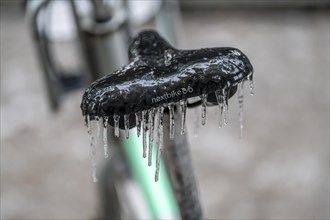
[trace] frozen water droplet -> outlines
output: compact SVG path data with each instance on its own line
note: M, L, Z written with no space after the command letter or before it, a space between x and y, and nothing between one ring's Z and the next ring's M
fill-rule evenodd
M142 123L143 129L142 133L143 131L142 137L143 135L143 158L146 158L147 146L146 134L147 130L147 112L148 111L144 110L142 112Z
M114 124L114 131L115 137L119 137L119 124L120 116L119 115L115 115L113 116Z
M129 115L124 115L124 121L125 135L126 139L130 138L129 137Z
M91 157L92 169L92 178L93 182L97 182L98 181L97 179L96 172L97 168L96 157L96 149L94 141L94 137L92 132L91 125L90 117L89 114L86 118L86 122L88 134L89 134L90 142Z
M172 51L170 50L166 50L165 53L164 58L164 62L165 66L169 66L171 64L172 56Z
M104 121L103 136L103 143L104 153L104 157L107 158L108 156L108 144L107 135L108 121L108 117L104 117Z
M226 88L224 88L222 92L223 94L222 93L223 97L223 115L224 125L227 125L228 123L227 115L228 113L228 94Z
M157 146L156 163L155 181L157 182L159 178L159 174L160 164L161 154L163 142L163 115L164 107L159 107L158 110L158 127L157 132L158 130Z
M187 101L185 98L184 100L180 100L180 105L182 113L181 133L182 135L185 134L185 129L186 115Z
M151 166L152 164L152 151L153 147L154 131L154 122L155 114L155 110L153 107L151 110L150 108L149 115L149 143L148 160L148 165Z
M254 94L254 87L252 75L251 73L248 77L250 89L250 95L253 96Z
M87 128L88 130L89 123L89 119L90 121L89 116L90 115L86 115L85 118L85 125Z
M101 123L102 123L99 117L96 117L97 125L97 137L100 137L101 129Z
M221 91L220 90L216 90L215 95L217 100L219 111L219 126L220 128L222 127L223 117L222 119L223 109L223 98L221 94Z
M168 106L169 111L170 115L170 140L174 140L174 122L175 124L174 119L174 106L171 102Z
M242 81L240 85L238 87L238 97L239 113L239 121L240 127L239 138L242 138L243 136L243 110L244 94L244 81Z
M142 112L138 112L137 114L136 112L136 119L137 133L137 137L139 137L141 132L141 126L142 116Z
M199 108L195 108L195 114L193 115L197 116L195 118L194 125L195 123L194 128L194 137L197 138L198 136L198 132L200 124L200 120L199 122L200 116L199 118L200 113Z
M202 119L202 125L205 125L206 123L206 106L207 94L203 94L201 95L202 107L202 115L201 113Z

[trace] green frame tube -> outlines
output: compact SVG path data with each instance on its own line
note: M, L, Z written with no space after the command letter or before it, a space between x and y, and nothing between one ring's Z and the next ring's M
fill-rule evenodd
M152 165L150 168L147 163L147 159L142 157L143 152L142 139L140 135L139 139L136 134L136 128L130 130L130 137L127 139L123 139L123 144L125 153L129 163L129 165L135 178L140 186L144 194L148 204L152 218L155 219L180 219L180 212L176 201L173 192L166 169L163 162L161 160L161 164L158 183L154 179L155 171L156 167L155 166L156 150L154 145L153 150L153 156Z

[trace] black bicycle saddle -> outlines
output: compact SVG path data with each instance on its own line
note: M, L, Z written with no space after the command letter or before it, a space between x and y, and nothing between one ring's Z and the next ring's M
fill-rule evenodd
M215 94L218 90L229 99L236 92L238 83L248 79L252 79L253 68L248 58L240 50L228 47L216 48L208 48L193 50L179 50L173 47L167 42L155 31L143 31L136 36L132 41L129 48L129 53L130 63L118 70L105 76L94 82L87 88L83 96L81 106L83 116L89 116L91 120L100 117L109 117L108 124L113 125L114 121L112 116L116 115L121 116L125 116L131 118L129 128L135 127L135 113L154 108L170 103L174 103L194 97L199 97L203 94L207 94L207 101L214 104L218 104ZM124 127L123 117L120 117L120 129Z

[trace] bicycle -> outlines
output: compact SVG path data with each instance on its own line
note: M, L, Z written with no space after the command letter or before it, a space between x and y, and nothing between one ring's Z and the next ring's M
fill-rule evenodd
M117 139L118 134L121 133L121 137L126 136L130 127L124 123L124 120L112 121L102 117L106 125L111 122L114 127L105 126L104 133L104 148L107 153L107 145L114 146L112 151L113 157L104 168L100 177L100 185L102 200L102 207L99 218L104 219L114 218L119 219L122 215L120 208L123 204L127 204L130 198L125 202L121 201L125 197L123 191L126 191L133 176L137 177L139 183L142 187L148 201L146 202L150 208L151 218L160 218L165 215L177 218L179 211L182 219L202 219L202 213L190 160L188 144L185 136L180 134L184 132L184 119L182 128L173 126L169 121L178 121L179 116L178 111L179 107L183 112L187 107L194 107L202 105L205 110L207 104L219 104L221 110L226 112L227 106L227 99L233 95L236 91L236 85L234 84L233 89L225 90L223 94L217 93L208 97L204 96L199 100L191 100L188 102L182 102L180 106L176 105L171 106L160 121L164 127L164 163L161 169L165 166L167 171L163 170L157 171L161 175L158 183L154 184L143 175L149 172L144 169L147 167L142 160L137 160L138 156L135 154L145 154L145 150L141 152L132 151L134 150L143 149L140 140L131 135L130 139ZM105 48L100 46L99 33L90 33L91 29L84 32L82 27L84 24L79 20L75 2L71 1L72 9L75 15L76 24L79 29L79 34L84 46L83 47L85 51L91 50L94 52L85 53L89 68L95 70L90 73L99 73L112 72L119 68L115 65L124 65L120 61L116 61L109 65L103 58L109 58L109 51ZM120 45L124 45L130 35L129 25L125 25L125 19L119 23L122 24L115 27L114 36L119 34L121 37L114 37L114 39L122 39ZM95 20L109 19L109 17L100 6L98 1L94 1L95 12ZM162 51L159 53L166 56L163 61L166 67L166 62L172 63L171 59L177 55L168 50L166 54ZM40 54L47 54L47 49L43 49L45 44L39 34L39 30L34 29L37 37L37 42L41 41ZM252 81L252 65L246 73L249 75L241 76L240 80L249 78ZM52 100L56 103L56 89L51 89L49 93ZM162 195L153 195L155 190L151 188L156 186L160 187ZM98 119L92 115L93 118L86 117L89 127L89 133L93 132L92 131L90 119ZM48 74L46 80L50 89L54 84ZM152 136L149 132L149 149L152 149ZM48 4L48 1L44 1L38 8L40 10ZM155 111L144 115L153 119ZM211 85L208 92L213 94L215 86ZM163 203L158 205L154 197L158 197ZM158 158L156 171L160 163L160 152L156 158ZM101 76L90 75L91 81ZM158 110L158 115L162 115L164 109ZM124 128L126 132L119 132L119 127ZM153 150L149 151L149 158L153 156ZM144 127L144 132L147 128L151 129L152 125ZM124 51L123 46L116 51ZM93 162L93 166L97 165L94 157ZM37 13L34 22L36 28ZM157 101L157 97L153 97L158 104L161 101ZM149 165L154 163L149 159ZM92 152L95 150L92 143ZM50 63L47 59L44 63ZM45 70L50 69L46 65ZM94 181L97 174L94 173ZM235 49L232 53L237 53ZM120 189L125 186L125 190ZM168 212L164 215L164 210ZM169 141L175 136L174 140ZM199 92L190 94L198 94ZM110 116L114 116L111 112ZM187 90L190 88L183 88ZM155 178L158 179L156 174Z

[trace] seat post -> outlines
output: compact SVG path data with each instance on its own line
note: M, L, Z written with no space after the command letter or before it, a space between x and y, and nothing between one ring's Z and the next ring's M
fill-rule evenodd
M180 211L182 219L197 220L202 219L202 210L199 199L198 194L196 183L189 151L189 147L186 135L181 135L181 126L175 126L175 135L174 140L170 140L169 131L169 114L165 113L164 116L164 143L163 154L164 160L166 167L173 189ZM177 110L174 115L175 119L175 122L179 122L181 119L180 115Z

